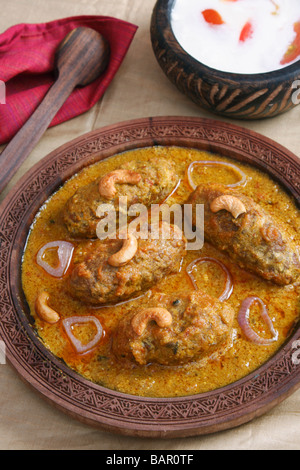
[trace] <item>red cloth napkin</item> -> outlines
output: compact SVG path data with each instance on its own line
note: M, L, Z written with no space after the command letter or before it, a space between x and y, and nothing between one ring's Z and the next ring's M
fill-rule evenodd
M43 98L54 81L54 55L59 44L69 31L79 26L86 26L94 29L101 33L107 40L110 46L110 61L107 69L101 77L85 87L75 89L54 118L49 127L54 126L81 114L91 108L102 96L116 73L124 58L136 32L137 26L119 19L101 16L76 16L39 24L20 24L12 27L0 35L0 79L6 83L6 104L0 104L0 144L7 143L22 126L31 115Z

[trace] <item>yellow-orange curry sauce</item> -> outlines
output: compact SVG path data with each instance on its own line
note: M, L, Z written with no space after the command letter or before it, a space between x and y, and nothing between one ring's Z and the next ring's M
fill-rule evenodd
M110 350L110 339L119 319L131 309L139 307L139 299L131 300L119 305L97 308L86 305L72 298L66 288L66 277L57 279L47 274L36 262L36 253L47 242L57 240L70 240L75 246L80 240L71 240L62 221L62 209L66 201L80 187L118 167L125 161L133 159L151 160L155 156L164 156L175 161L180 184L167 203L184 203L191 190L186 175L187 166L194 161L205 160L230 162L242 169L247 176L247 184L239 189L260 204L275 218L286 226L289 234L300 244L300 222L299 211L293 199L275 182L267 175L248 165L199 150L159 146L122 153L86 168L69 180L46 202L37 215L29 234L23 258L22 273L23 287L35 325L37 333L44 345L56 356L62 359L72 369L89 380L111 389L135 395L155 397L168 397L189 395L206 392L229 384L252 372L271 357L291 333L299 316L299 284L280 287L248 273L231 262L229 257L221 253L205 242L201 250L188 252L182 263L181 271L166 278L152 289L167 293L191 292L193 286L184 269L192 261L201 256L211 256L223 262L230 270L234 283L233 292L227 302L234 308L236 315L231 346L222 357L211 359L207 363L195 362L180 367L168 367L155 364L126 366L112 357ZM37 318L34 305L38 293L45 290L50 294L49 305L60 314L61 318L78 315L96 315L105 330L102 339L95 349L83 355L76 354L65 333L60 321L52 326ZM248 296L258 296L265 302L269 315L278 334L278 340L267 346L255 345L245 338L237 322L237 314L242 301ZM224 273L217 265L207 263L196 265L193 273L201 289L213 296L218 297L224 288ZM212 167L199 166L194 168L193 177L195 184L214 182L232 184L238 180L238 175L224 166ZM262 336L268 337L268 329L260 319L259 310L254 304L250 314L252 327ZM93 327L86 324L75 328L73 332L84 342L88 342L95 333Z

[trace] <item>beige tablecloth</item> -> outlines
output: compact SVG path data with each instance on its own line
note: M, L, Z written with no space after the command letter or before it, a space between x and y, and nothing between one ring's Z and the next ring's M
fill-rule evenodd
M127 55L117 74L102 100L87 113L47 131L1 196L0 202L21 176L35 163L54 149L68 141L86 132L110 124L125 120L148 116L169 115L180 115L216 118L199 108L177 91L164 75L158 65L152 51L149 30L150 18L155 0L41 0L0 0L1 7L0 24L0 32L15 24L26 22L30 23L43 22L74 15L109 15L137 24L139 28ZM129 438L100 431L83 424L59 411L39 397L32 389L22 382L13 369L7 364L0 364L0 449L71 449L140 450L144 449L185 451L192 450L228 449L262 449L266 450L279 449L300 449L300 390L265 415L234 429L207 436L170 440ZM285 115L265 121L235 123L254 130L277 141L300 157L299 127L300 123L300 106Z

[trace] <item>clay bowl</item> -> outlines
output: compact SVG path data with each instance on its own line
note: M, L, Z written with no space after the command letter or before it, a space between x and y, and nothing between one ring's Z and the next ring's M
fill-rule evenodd
M0 214L1 259L0 293L0 337L6 346L6 358L23 380L55 407L85 423L109 431L131 436L170 438L206 434L234 427L263 414L293 393L300 386L300 368L293 359L296 341L300 339L300 327L296 328L284 345L267 363L243 379L223 388L208 393L185 397L160 399L139 397L116 392L92 383L75 373L47 350L36 335L31 323L21 284L21 261L29 228L39 208L67 179L88 165L123 151L156 145L172 145L202 149L222 154L253 165L267 172L278 181L300 202L300 162L297 157L273 141L243 128L212 120L182 117L147 118L116 124L86 134L58 148L31 168L22 178L3 201Z
M300 68L300 61L277 71L266 73L249 75L224 72L209 67L191 57L180 45L174 36L170 22L170 14L175 0L157 0L152 14L150 31L153 50L157 60L164 73L177 88L199 106L218 115L224 116L234 119L262 119L276 116L293 108L299 103L297 99L294 82L299 78Z

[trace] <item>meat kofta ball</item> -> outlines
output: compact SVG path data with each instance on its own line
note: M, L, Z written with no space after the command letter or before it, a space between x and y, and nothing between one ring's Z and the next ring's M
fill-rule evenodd
M300 261L297 247L287 234L285 228L280 226L263 208L252 199L234 190L218 184L199 185L186 202L193 204L193 220L195 216L195 204L204 204L204 239L219 249L227 253L241 268L246 269L255 274L278 285L287 285L296 281L300 273ZM197 222L192 220L193 225Z
M74 251L74 267L70 275L68 286L71 295L76 298L88 304L98 305L116 303L138 295L151 287L167 275L178 272L183 257L186 251L186 240L181 230L175 225L170 225L165 222L161 222L147 227L141 234L142 238L137 238L130 233L126 239L95 240L83 243Z
M230 341L234 314L234 310L228 305L198 290L190 294L170 294L157 293L142 303L139 309L135 309L121 319L113 335L112 342L112 350L117 359L134 362L141 365L156 363L163 365L182 365L197 360L207 358L213 354L222 355Z
M120 198L125 197L127 198L126 202L128 207L134 204L141 203L148 207L152 204L160 203L170 194L176 185L178 180L173 162L163 158L154 157L150 162L137 161L127 162L119 168L78 189L76 193L68 200L64 208L63 215L64 222L71 236L75 238L85 238L89 239L96 238L97 226L99 222L110 209L118 214L120 207ZM98 213L102 206L106 208L103 214Z

